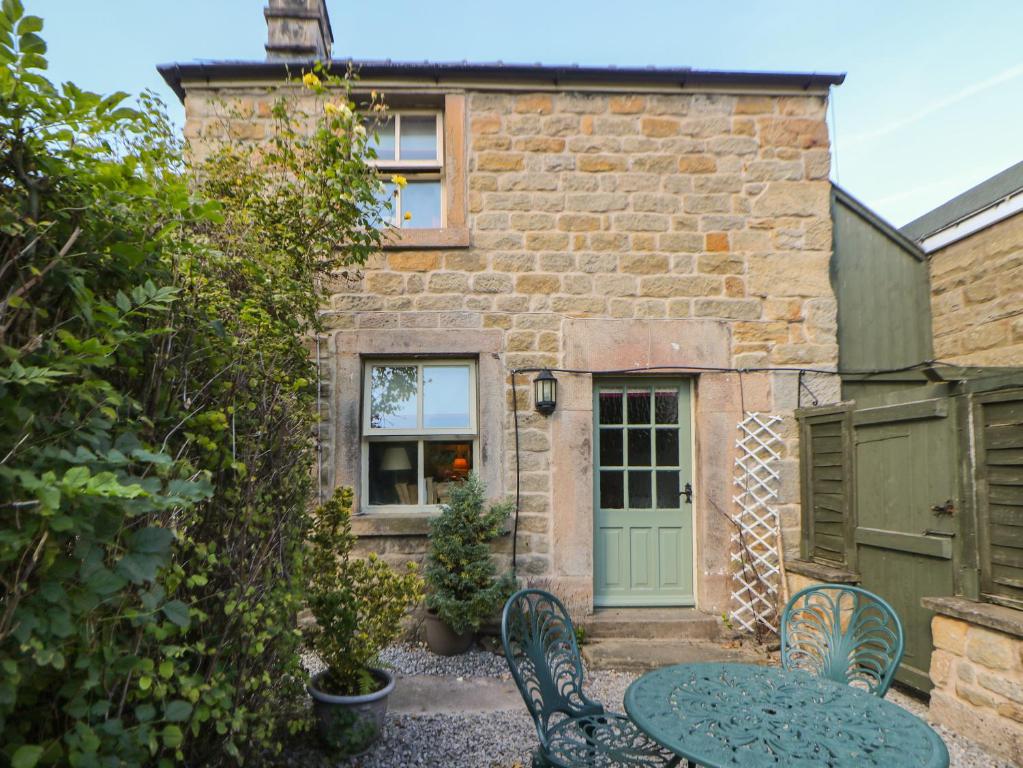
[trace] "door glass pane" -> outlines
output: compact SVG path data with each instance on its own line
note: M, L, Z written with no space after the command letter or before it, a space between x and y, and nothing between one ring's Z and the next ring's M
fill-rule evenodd
M405 228L441 228L441 184L439 180L428 180L426 181L409 181L406 187L401 192L402 213L401 226Z
M678 424L678 395L677 391L668 390L655 392L655 413L656 423L661 424Z
M628 429L628 463L630 467L643 466L651 466L651 434L649 429Z
M628 500L630 509L650 508L652 505L651 482L651 471L628 471Z
M656 445L656 466L679 466L679 435L677 429L657 429L655 441Z
M369 137L369 146L375 150L377 160L392 161L396 160L395 151L395 127L393 118L389 117L382 121L372 119L368 120L366 126Z
M679 475L678 471L660 471L656 473L657 497L657 507L661 509L675 509L680 507L680 496Z
M623 414L622 399L623 397L621 392L609 392L603 391L599 393L599 424L621 424Z
M369 443L368 466L368 490L369 504L374 505L390 504L411 505L418 504L418 451L416 442L374 442Z
M627 396L628 400L627 412L629 424L650 424L651 420L650 407L650 391L629 391Z
M373 366L371 373L371 393L370 424L372 428L392 429L417 427L417 366Z
M620 471L600 471L600 506L604 509L620 509L624 508L624 472Z
M600 432L600 458L599 462L601 466L622 466L624 463L623 448L623 437L621 429L602 429Z
M464 480L473 469L473 443L469 441L425 441L424 447L425 504L443 504L448 502L453 484Z
M401 117L400 136L400 157L401 161L422 160L434 160L438 159L437 148L437 138L436 115L406 115Z
M424 397L423 412L424 428L471 428L470 407L470 375L469 366L428 366L423 366L423 387Z

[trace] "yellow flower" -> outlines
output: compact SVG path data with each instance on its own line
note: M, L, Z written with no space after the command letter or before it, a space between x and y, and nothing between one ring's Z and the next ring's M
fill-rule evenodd
M403 176L399 174L395 174L391 176L391 183L392 183L401 188L404 188L407 184L407 179Z
M324 112L329 115L334 116L341 114L341 109L335 104L331 102L324 103Z
M405 221L409 221L413 218L411 212L405 212L404 215L404 219Z
M320 86L321 82L317 76L313 73L310 72L303 75L302 81L305 86L309 88L315 88Z

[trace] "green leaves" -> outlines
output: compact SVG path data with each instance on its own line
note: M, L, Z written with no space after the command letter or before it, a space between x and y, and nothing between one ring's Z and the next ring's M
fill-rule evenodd
M178 600L174 600L165 604L161 609L162 613L172 622L179 627L186 629L190 626L190 618L188 608L184 603Z
M12 768L32 768L37 765L43 753L43 747L35 745L22 745L16 749L11 759L11 764Z
M282 715L303 692L295 616L304 605L304 548L314 446L316 370L303 342L318 325L324 279L335 267L363 261L381 240L362 212L375 204L376 175L352 143L357 114L303 136L289 129L302 117L294 105L272 109L280 135L258 150L242 142L195 168L185 165L181 141L154 96L102 95L46 80L42 21L26 15L19 0L4 0L0 17L0 125L8 141L0 142L0 272L8 281L0 339L0 463L0 566L12 630L0 638L0 718L8 745L3 756L19 765L230 765L277 750L280 719L296 732L304 715ZM346 566L352 588L342 594L319 593L338 642L358 665L395 632L404 610L421 593L418 575L352 559ZM364 625L365 635L351 632L352 617ZM33 170L27 177L12 172L20 163ZM325 580L339 572L321 568Z

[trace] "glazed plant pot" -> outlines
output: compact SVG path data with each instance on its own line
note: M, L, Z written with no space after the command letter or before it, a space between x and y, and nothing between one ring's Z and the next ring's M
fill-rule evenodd
M393 690L395 683L394 677L385 670L373 668L368 670L381 685L377 691L365 695L345 696L331 694L321 690L320 685L326 672L315 675L306 687L313 700L314 713L319 733L325 744L336 755L346 757L361 755L370 749L380 736L383 730L389 695Z
M428 611L425 618L427 644L431 651L440 655L450 656L465 653L471 647L474 637L474 632L457 633L442 619L435 613Z

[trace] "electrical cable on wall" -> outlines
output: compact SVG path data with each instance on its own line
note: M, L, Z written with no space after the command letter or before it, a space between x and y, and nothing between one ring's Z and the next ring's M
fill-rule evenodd
M745 404L743 374L754 373L793 373L797 375L797 408L801 392L806 390L814 407L819 405L819 399L803 378L808 374L834 376L859 376L868 377L928 370L938 366L953 368L962 368L947 361L929 360L910 365L883 369L855 370L833 370L821 368L790 366L762 366L740 367L670 365L658 366L646 366L618 369L602 369L546 368L531 367L512 369L510 373L513 392L514 439L515 447L515 510L512 534L512 574L517 576L517 541L519 517L521 504L521 475L517 375L546 371L571 375L605 376L672 371L677 372L739 374L740 406L745 414ZM735 520L721 509L717 510L735 525ZM745 559L751 562L751 552L745 551ZM763 580L752 565L758 580ZM743 544L742 549L749 549Z

